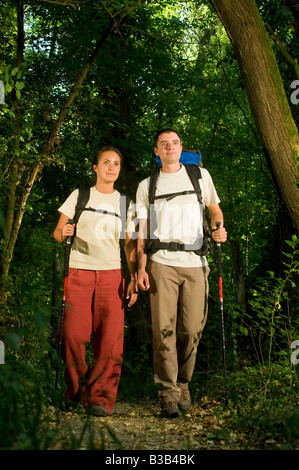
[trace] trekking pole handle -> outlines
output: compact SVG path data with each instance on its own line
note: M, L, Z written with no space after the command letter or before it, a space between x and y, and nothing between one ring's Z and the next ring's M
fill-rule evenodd
M67 238L66 236L66 244L69 245L71 244L72 240L72 236L68 236ZM67 225L68 224L70 224L71 225L75 223L76 222L72 219L68 219Z
M216 242L218 258L218 273L219 277L222 277L222 255L221 244L220 242ZM216 222L216 230L220 230L219 229L221 225L221 222Z
M69 260L72 242L73 236L67 236L65 242L64 264L64 276L65 278L68 276L69 264ZM67 223L72 225L72 224L76 222L72 219L69 219Z
M215 223L216 227L216 231L217 230L220 228L221 224L221 222L217 222Z

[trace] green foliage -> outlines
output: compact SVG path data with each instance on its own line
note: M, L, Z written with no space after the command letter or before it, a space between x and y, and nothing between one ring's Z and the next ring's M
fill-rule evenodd
M274 272L269 272L269 278L260 279L257 283L256 288L251 291L252 297L248 300L252 308L252 313L247 315L247 321L250 326L255 349L258 357L264 363L264 355L267 354L267 361L269 365L276 358L289 353L289 349L292 342L298 334L299 326L297 313L298 309L298 299L296 295L299 267L298 253L298 238L294 235L291 241L285 241L291 248L293 252L284 254L287 260L283 261L284 267L283 276L275 277Z
M291 370L288 361L284 359L279 363L268 366L257 365L244 367L246 368L228 374L228 390L225 405L218 405L217 416L226 423L224 427L220 429L215 437L220 440L231 434L242 432L245 436L242 450L254 449L257 441L263 436L263 445L283 449L297 449L299 434L298 412L299 382L294 370ZM208 382L208 392L210 396L219 399L219 384L224 380L215 374Z
M8 347L6 350L5 365L1 365L0 386L0 435L1 449L24 449L22 450L34 449L38 450L44 447L48 436L40 434L40 426L43 400L41 390L39 384L35 375L34 368L20 358L16 358L14 355L8 354ZM7 346L16 346L16 341L14 337L14 344L8 341Z

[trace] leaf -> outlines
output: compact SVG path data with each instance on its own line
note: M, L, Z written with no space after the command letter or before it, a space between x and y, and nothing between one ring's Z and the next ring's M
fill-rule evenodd
M13 76L15 76L19 70L19 69L20 68L16 67L12 69L11 74Z
M20 90L24 88L25 83L23 82L16 81L16 82L15 84L17 89Z
M203 429L203 425L199 424L194 424L193 426L192 424L192 429L202 430Z
M35 320L38 326L39 326L44 329L45 329L48 327L50 320L50 313L48 309L44 308L39 308L35 313Z
M10 93L12 90L12 88L10 84L8 83L6 83L5 87L7 92Z
M7 332L5 336L5 344L15 351L17 351L20 347L21 343L21 339L19 335L18 335L14 332Z
M298 435L299 433L299 406L297 405L296 405L293 411L286 419L284 423L287 430L294 435Z

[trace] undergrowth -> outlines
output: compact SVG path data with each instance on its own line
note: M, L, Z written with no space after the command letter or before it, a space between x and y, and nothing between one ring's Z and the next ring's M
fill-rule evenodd
M203 396L217 404L216 412L224 424L215 434L218 440L230 431L247 433L252 439L270 436L282 443L280 448L299 449L299 363L298 319L291 298L296 288L293 276L298 273L298 240L294 237L289 243L293 251L288 255L283 276L275 278L271 272L268 279L257 285L251 298L252 309L245 318L249 327L238 331L238 344L242 335L252 339L256 355L245 361L243 357L234 354L225 380L213 354L209 355L207 371L195 372L190 387L194 401L199 403ZM7 450L13 449L40 450L52 448L61 432L59 419L47 423L46 410L50 407L58 410L63 394L63 378L59 383L59 391L55 387L55 371L57 356L53 343L54 334L50 322L49 311L45 308L35 308L24 305L18 317L12 314L0 327L0 337L5 345L5 364L0 363L0 449ZM153 382L151 348L150 343L137 348L125 350L123 369L119 391L119 399L128 401L132 405L145 398L156 398L157 390ZM67 449L79 449L84 436L88 435L91 449L93 432L92 422L86 419L79 437L71 427L63 431L68 434ZM215 336L204 350L215 350ZM114 432L110 429L112 440ZM106 425L109 431L109 419Z

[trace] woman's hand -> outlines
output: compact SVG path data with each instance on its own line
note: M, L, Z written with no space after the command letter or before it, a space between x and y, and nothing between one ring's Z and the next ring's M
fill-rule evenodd
M61 240L64 241L66 240L66 238L74 235L75 224L72 224L68 223L64 225L61 230Z
M69 221L69 217L64 214L61 214L57 225L53 233L53 235L56 241L60 242L60 243L65 241L68 236L73 236L75 227L74 223L70 224Z
M127 294L126 299L130 299L128 305L128 307L130 307L137 301L138 295L138 288L137 283L135 280L131 280L128 286L127 290Z

